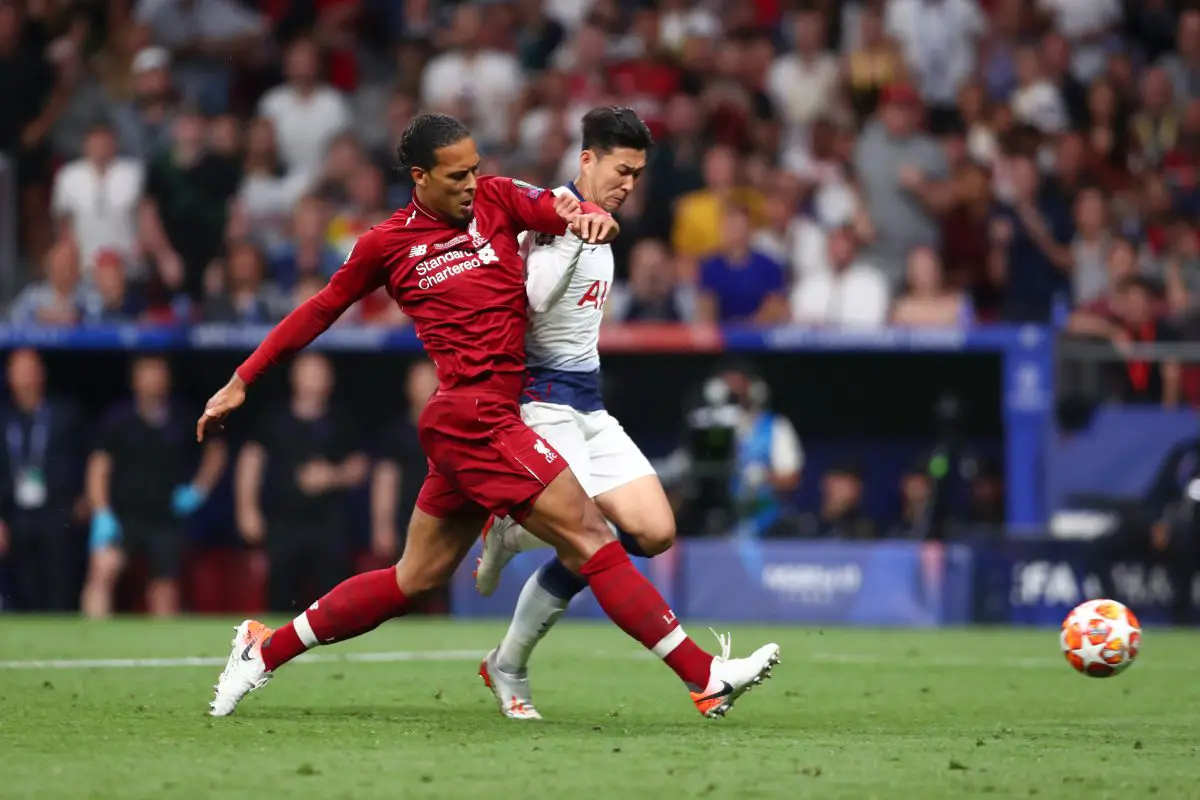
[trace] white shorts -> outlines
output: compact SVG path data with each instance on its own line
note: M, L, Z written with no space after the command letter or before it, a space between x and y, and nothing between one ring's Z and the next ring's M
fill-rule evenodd
M589 496L595 497L644 476L656 474L649 461L625 431L617 419L606 411L580 412L568 406L531 401L521 405L523 420L530 428L549 442L564 458Z

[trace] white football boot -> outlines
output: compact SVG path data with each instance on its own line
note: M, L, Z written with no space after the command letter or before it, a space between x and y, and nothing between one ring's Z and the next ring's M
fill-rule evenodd
M731 634L720 635L713 631L721 645L721 655L714 658L710 671L709 683L701 692L690 692L693 702L702 715L708 718L722 718L741 696L770 677L773 667L779 663L780 646L773 643L762 646L747 658L730 659Z
M232 651L226 666L214 687L215 697L210 703L210 715L220 717L231 715L241 700L250 692L263 686L271 679L272 673L266 669L261 653L262 644L274 631L255 620L245 620L235 628L235 636L231 642Z
M479 674L486 686L492 691L502 714L511 719L539 720L543 718L532 703L527 673L514 674L501 671L496 664L497 649L493 649L485 656L480 665Z
M483 543L483 552L477 560L476 570L474 575L477 591L485 597L493 594L498 586L502 571L518 553L533 549L548 547L545 543L507 517L501 518L492 516L482 531Z

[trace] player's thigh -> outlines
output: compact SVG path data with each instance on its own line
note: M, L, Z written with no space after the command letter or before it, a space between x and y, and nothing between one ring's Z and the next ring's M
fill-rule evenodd
M521 405L523 422L536 434L544 439L564 459L586 492L591 496L590 465L590 454L584 431L574 410L569 407L545 403L534 402Z
M408 522L408 532L404 541L404 552L396 566L396 582L405 595L411 599L448 584L479 535L487 519L487 510L467 500L457 504L450 512L439 512L437 516L426 510L430 505L421 503L421 499ZM425 486L420 491L425 495Z
M654 555L664 551L672 545L675 535L674 516L665 492L649 460L616 419L603 410L583 415L583 427L587 440L596 503L605 516L626 533L634 537L645 553Z

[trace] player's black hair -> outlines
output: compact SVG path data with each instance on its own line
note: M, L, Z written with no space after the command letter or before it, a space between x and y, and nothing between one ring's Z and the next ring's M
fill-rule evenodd
M617 148L626 148L645 151L653 147L653 140L650 130L631 108L612 106L594 108L586 113L582 122L582 148L602 154L610 152Z
M437 162L436 152L441 148L453 145L469 137L470 133L466 126L456 118L445 114L428 113L416 116L404 131L397 149L397 160L401 169L406 170L415 167L425 170L431 170Z

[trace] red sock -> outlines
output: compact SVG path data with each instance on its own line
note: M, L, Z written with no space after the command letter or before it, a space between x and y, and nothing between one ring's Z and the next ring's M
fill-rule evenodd
M291 622L275 631L263 644L261 652L267 669L273 670L313 647L349 639L371 631L386 620L403 615L408 611L409 601L397 585L395 569L390 567L357 575L341 583Z
M589 586L602 609L617 626L665 661L694 692L706 688L713 658L687 637L672 611L651 583L635 568L621 544L615 541L600 549L583 566L579 573L588 580Z

